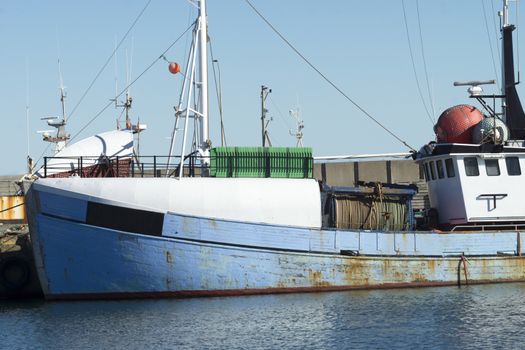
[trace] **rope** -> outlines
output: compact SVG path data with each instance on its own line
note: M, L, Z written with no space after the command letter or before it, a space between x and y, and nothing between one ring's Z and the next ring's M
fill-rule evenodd
M425 101L419 81L415 64L411 42L409 33L408 24L405 7L404 0L402 0L402 4L404 19L407 38L412 66L416 83L417 88L420 98L425 110L429 120L431 122L432 126L435 122L432 117L431 113L430 113Z
M490 2L492 8L492 12L493 16L492 15L495 37L498 38L500 32L499 32L496 18L498 17L499 19L499 16L494 15L494 14L498 14L497 13L494 7L494 3L495 2L491 1ZM502 63L501 57L501 54L500 41L496 39L496 43L499 62L500 67Z
M1 210L0 213L2 213L13 209L21 206L25 204L26 203L20 203L16 205L6 209Z
M346 195L333 195L335 212L334 223L336 228L355 229L360 229L383 230L388 223L390 230L403 230L407 228L407 213L406 204L395 199L384 198L384 193L382 203L379 194L370 194L365 197L358 197ZM388 218L384 213L389 213Z
M461 255L460 258L458 269L458 286L461 286L461 272L460 274L461 268L461 264L463 264L463 268L464 272L466 286L467 285L469 284L468 279L468 270L467 263L469 263L468 259L463 255Z
M401 143L412 151L417 151L380 122L375 118L356 102L353 100L334 83L317 68L296 48L263 16L254 6L249 0L244 0L261 19L289 46L303 61L326 81L330 85L344 97L359 110L366 116L393 137Z
M152 68L155 63L162 59L165 59L165 55L193 26L193 22L176 40L169 45L167 49L163 51L161 55L157 58L144 70L129 84L118 94L114 97L116 99L126 92L129 87L130 87L145 74L148 70ZM82 132L110 106L113 104L113 99L100 110L100 111L71 138L71 142L74 139Z
M68 119L70 120L76 110L82 102L94 84L101 74L105 69L117 51L136 24L143 14L151 2L153 0L149 0L135 19L132 24L119 43L115 48L104 64L100 69L86 90L72 110L70 114ZM119 96L115 97L116 98Z
M490 49L493 66L494 72L496 77L498 77L498 76L495 59L493 49L492 42L489 30L488 22L486 13L485 4L485 0L482 0L482 6L485 23L486 31ZM495 78L498 80L499 82L499 78Z
M70 120L76 110L83 101L94 84L101 74L105 69L117 51L136 24L143 14L151 2L153 0L149 0L135 19L132 24L119 43L115 48L104 64L100 69L88 87L70 113L68 119ZM110 106L105 106L85 127L80 130L82 131L95 119L106 110ZM35 166L41 160L48 150L51 144L49 144L44 150L35 163ZM74 135L74 137L69 140L70 143L80 132ZM115 99L119 97L122 93L115 97ZM128 87L132 85L131 83Z
M220 67L218 65L219 74L219 80L217 80L217 76L215 66L213 63L217 62L217 66L219 61L214 59L211 41L209 43L210 50L210 54L212 61L212 68L217 99L218 103L220 119L221 133L221 146L227 146L225 132L223 113L222 104L222 86L218 86L221 84L220 75Z
M422 56L425 75L427 87L427 89L429 97L429 103L432 109L432 115L435 115L435 113L432 96L432 92L430 86L428 75L428 71L426 62L426 58L424 52L424 42L422 37L422 33L420 15L419 6L419 2L420 1L416 0L416 6L418 22L419 30L419 34L421 45L421 54Z

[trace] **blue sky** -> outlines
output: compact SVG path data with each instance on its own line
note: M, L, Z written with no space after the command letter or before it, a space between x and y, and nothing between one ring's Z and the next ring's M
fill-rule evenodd
M210 38L215 58L220 60L223 102L228 145L260 146L260 85L269 86L273 91L268 102L271 117L270 134L274 146L295 146L295 140L288 132L295 125L287 110L299 107L305 126L303 143L314 148L314 155L332 155L407 151L404 146L370 121L303 62L261 21L243 0L208 0ZM67 110L71 112L97 73L147 1L94 0L4 1L0 3L0 92L3 148L0 165L0 174L20 174L24 172L29 138L29 153L36 161L47 145L35 131L49 129L40 118L60 114L58 66L57 61L60 55L62 73L67 92ZM252 0L253 4L319 69L363 108L416 149L433 138L432 123L423 106L417 90L408 47L401 0L353 1ZM427 1L419 0L419 9L429 84L435 111L431 118L436 119L445 108L460 103L475 103L467 97L466 89L451 86L454 80L493 79L495 75L483 11L483 3L488 17L489 33L497 66L499 67L493 9L501 8L500 0ZM162 53L187 27L195 12L186 0L153 0L117 53L117 72L119 88L126 83L126 52L132 63L132 78L136 77ZM173 106L177 104L182 77L168 74L166 62L160 60L132 86L133 103L132 116L149 125L141 140L142 155L168 154L168 137L174 121ZM74 135L105 106L115 93L115 68L112 60L72 116L67 130ZM404 0L418 77L427 105L429 100L421 51L415 0ZM78 136L75 141L102 131L113 129L120 110L109 108ZM210 90L212 142L217 146L220 142L215 92ZM183 64L188 42L185 37L168 52L167 58ZM29 133L26 127L26 100L29 101ZM512 5L511 22L516 23L516 8ZM523 10L520 6L518 19L523 18ZM487 87L486 92L496 92L494 87Z

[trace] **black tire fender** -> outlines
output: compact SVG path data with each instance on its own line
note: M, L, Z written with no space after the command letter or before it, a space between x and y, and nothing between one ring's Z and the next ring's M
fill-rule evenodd
M29 264L26 259L19 257L10 257L5 259L0 260L0 284L8 290L11 291L19 291L26 287L29 281L30 275L30 268Z

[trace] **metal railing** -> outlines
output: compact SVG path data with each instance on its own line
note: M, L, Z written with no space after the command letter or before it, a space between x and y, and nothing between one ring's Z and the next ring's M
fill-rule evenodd
M178 175L178 171L180 164L180 156L157 156L125 157L77 156L74 157L44 157L44 163L38 174L42 177L67 177L71 176L90 177L161 177ZM195 176L195 163L193 158L184 165L184 172L183 176Z
M40 177L67 177L71 176L90 177L178 177L181 165L183 164L183 177L196 177L204 174L219 177L279 177L312 178L313 158L290 157L284 160L276 157L272 158L265 156L245 156L229 157L221 156L203 157L194 153L184 157L181 163L181 156L159 156L121 157L89 156L67 157L44 157L44 164L38 173Z
M452 232L463 231L480 231L484 232L489 231L525 231L525 223L515 223L511 224L503 223L486 223L488 224L483 224L459 225L452 227L450 231Z

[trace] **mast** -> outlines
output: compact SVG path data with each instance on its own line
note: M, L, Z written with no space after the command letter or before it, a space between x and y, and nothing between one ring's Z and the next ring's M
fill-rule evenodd
M180 165L177 169L178 174L176 174L180 179L183 175L184 165L184 160L186 156L186 146L189 123L189 119L193 117L195 124L194 134L197 135L191 153L196 152L202 167L201 172L201 176L207 176L210 162L209 155L211 144L209 133L208 81L208 63L207 46L208 36L206 10L205 0L190 0L190 3L199 8L198 16L196 20L192 35L192 42L187 59L183 82L178 105L175 108L175 123L173 128L168 160L166 167L166 176L170 176L171 157L177 140L178 125L181 120L184 120L180 161Z
M62 123L59 124L57 134L57 139L59 140L56 144L56 152L58 152L64 148L66 144L66 142L69 138L66 133L65 126L67 124L66 105L66 98L65 89L61 72L60 60L58 60L59 75L60 81L60 87L62 114Z
M208 66L207 62L208 58L207 53L207 47L208 35L207 20L205 0L199 0L199 41L198 39L200 55L199 60L199 71L200 103L200 138L201 138L199 143L203 157L207 155L211 144L209 136L208 105ZM209 160L205 159L205 163L209 163Z
M505 39L503 35L504 28L508 26L508 0L503 0L503 6L502 10L498 13L501 18L501 26L500 30L502 34L502 49L501 47L502 52L501 71L501 95L505 96L506 92L505 68ZM502 120L506 123L506 99L505 97L501 99L502 107Z
M261 87L261 95L260 93L261 101L261 117L262 147L266 147L268 142L269 147L270 145L271 147L271 142L269 138L268 131L267 129L269 121L267 121L267 114L268 110L266 107L265 103L268 96L272 91L272 90L267 87L263 85Z
M503 45L502 46L502 95L506 96L502 100L502 107L503 119L506 123L510 132L510 139L517 140L525 140L525 115L518 95L516 89L517 81L516 83L514 72L513 47L512 33L515 29L514 25L508 23L508 8L509 0L503 0L503 9L500 13L502 20L502 29L501 27Z
M59 116L41 118L41 120L47 120L48 125L57 129L56 137L49 135L47 131L44 131L43 140L49 142L55 143L55 147L54 150L55 154L59 152L66 147L66 142L70 139L70 135L66 133L67 116L66 111L66 94L61 72L60 59L58 61L58 66L60 85L59 89L60 91L60 97L62 113L62 118L58 117Z

